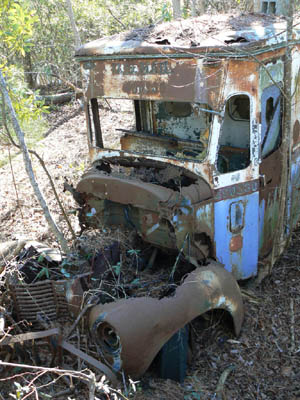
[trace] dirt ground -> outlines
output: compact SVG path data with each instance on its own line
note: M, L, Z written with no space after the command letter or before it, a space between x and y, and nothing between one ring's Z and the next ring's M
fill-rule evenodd
M300 229L293 233L290 245L275 265L272 273L257 287L248 283L242 285L245 308L245 318L240 336L236 338L217 315L194 321L192 327L194 342L193 357L183 384L157 378L153 367L137 384L135 394L131 383L131 394L125 395L136 400L151 399L163 400L180 399L187 400L212 399L295 400L300 398ZM77 219L73 212L76 206L70 194L63 191L64 178L75 184L88 164L85 122L83 111L75 104L63 106L58 113L49 116L50 131L46 138L39 143L37 150L43 157L56 185L59 194L70 216L75 232L79 232ZM7 165L0 169L0 243L12 239L29 238L44 242L53 247L58 247L48 228L39 205L34 196L25 172L21 155L13 157L12 166ZM33 160L36 176L56 220L68 239L71 238L57 205L48 181L39 164ZM20 369L7 369L0 365L0 399L6 399L9 393L16 393L16 382L24 385L30 381L28 377L20 379ZM110 127L118 125L114 105L104 104L102 124L107 133L106 140L114 145L118 135L118 131L112 131ZM81 383L73 394L67 395L63 393L68 384L61 379L56 385L56 392L62 392L60 398L77 399L88 398L86 385ZM102 393L98 391L96 395L99 399L127 398L116 394L104 387ZM125 127L131 124L130 110L125 107L122 111L122 116ZM39 395L34 393L28 398L47 398L47 395ZM48 398L55 398L49 391ZM24 399L27 393L23 393L20 398ZM123 394L127 391L122 386Z

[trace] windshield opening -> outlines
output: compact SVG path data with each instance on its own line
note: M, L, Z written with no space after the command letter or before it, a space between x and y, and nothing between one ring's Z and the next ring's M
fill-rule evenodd
M93 132L103 134L103 145L107 148L118 148L136 153L145 155L190 160L201 162L206 156L212 121L212 114L207 104L198 103L137 100L133 101L127 100L106 100L100 110L95 105L95 99L91 99L93 119L94 124L101 121L101 127L94 126ZM95 118L94 114L98 109L100 118ZM96 137L95 143L102 143ZM105 132L108 128L109 134ZM107 122L108 113L110 116Z

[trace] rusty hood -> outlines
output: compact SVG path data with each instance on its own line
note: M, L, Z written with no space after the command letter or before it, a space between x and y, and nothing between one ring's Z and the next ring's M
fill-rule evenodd
M141 179L124 175L120 175L110 174L93 168L85 174L80 181L77 187L78 192L87 194L91 194L102 200L109 200L117 203L124 204L159 212L161 204L167 204L171 206L178 205L183 203L194 204L207 199L211 197L211 190L208 184L201 178L194 183L184 187L178 186L177 191L164 186L164 184L156 184L142 181Z
M156 355L165 343L179 330L195 318L212 309L223 309L229 312L233 318L235 333L239 334L243 319L243 307L241 295L238 285L232 275L217 263L212 263L205 267L198 268L188 275L181 285L176 290L174 296L160 299L145 297L125 299L106 304L100 304L92 308L89 317L89 324L92 336L99 346L103 355L115 371L123 370L132 377L139 377L147 370Z

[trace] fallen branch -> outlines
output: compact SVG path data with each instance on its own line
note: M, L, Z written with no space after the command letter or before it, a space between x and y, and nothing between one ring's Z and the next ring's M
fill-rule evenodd
M290 352L292 355L295 351L295 324L294 307L294 300L292 297L290 300L291 324L290 328L291 334L291 343Z
M45 105L60 104L65 103L71 101L71 100L74 95L74 93L72 92L68 92L66 93L62 93L51 95L40 95L36 96L36 99L40 101L43 101Z
M229 367L224 370L219 379L215 393L216 395L217 400L222 400L226 399L224 392L224 387L226 380L231 372L235 369L235 367L234 365L230 365Z
M8 335L3 337L3 339L0 339L0 345L9 345L9 344L21 342L29 340L39 339L54 335L59 333L60 332L59 328L53 328L44 331L32 332L25 333L17 335L11 336Z
M111 383L116 384L117 384L117 378L115 374L104 364L92 357L82 351L78 349L74 346L64 340L60 343L61 347L75 355L81 358L91 365L96 368L100 371L109 379Z

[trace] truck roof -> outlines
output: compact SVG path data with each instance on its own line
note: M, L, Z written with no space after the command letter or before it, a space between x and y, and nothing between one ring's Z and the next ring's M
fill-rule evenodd
M143 57L143 55L155 55L176 54L183 57L189 54L191 56L198 53L209 52L222 53L226 56L245 56L245 52L256 53L263 49L265 51L272 46L272 49L284 46L286 39L286 18L270 15L249 13L251 14L226 14L210 15L206 14L199 17L188 19L182 19L170 22L135 29L93 41L82 46L76 51L75 56L80 59L86 60L87 58L106 59L118 58L118 56L125 56L129 58ZM295 39L300 38L300 31L295 30Z

